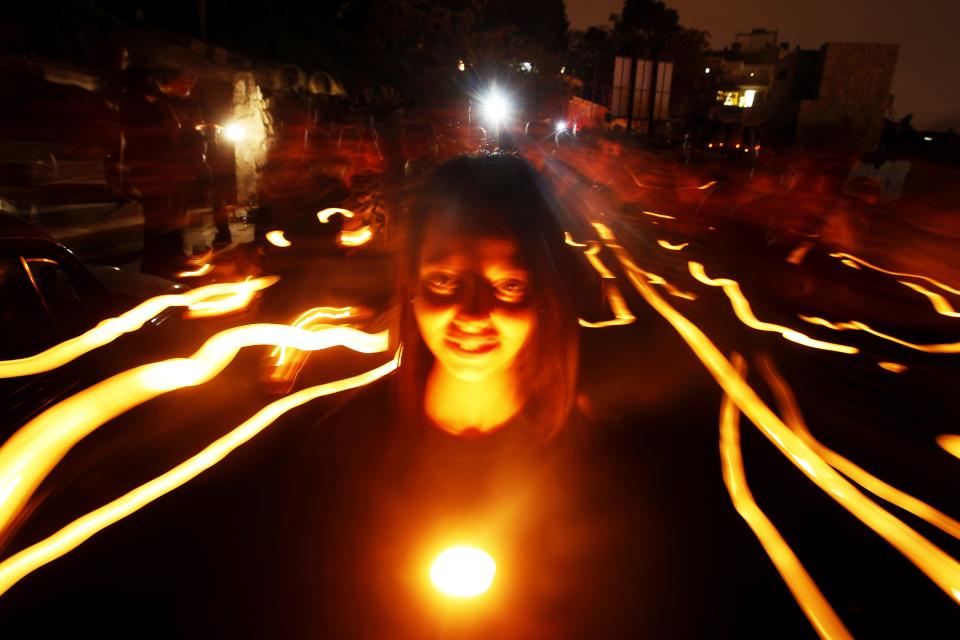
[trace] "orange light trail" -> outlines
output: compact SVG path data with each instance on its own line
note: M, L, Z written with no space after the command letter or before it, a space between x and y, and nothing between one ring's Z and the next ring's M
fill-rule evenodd
M275 246L282 248L290 247L293 244L285 238L285 232L282 230L272 230L265 235L266 240Z
M279 324L253 324L228 329L211 337L190 357L155 362L128 370L98 383L58 403L29 422L13 434L0 449L0 534L4 531L39 484L72 447L103 424L130 409L166 392L207 382L222 371L244 347L263 345L282 345L310 351L342 346L364 353L375 353L387 350L387 332L368 334L352 328L332 326L320 331L310 331Z
M688 264L691 275L700 282L709 286L721 287L730 300L735 314L745 325L756 330L779 333L786 339L801 345L823 350L848 354L854 354L860 352L856 347L817 340L793 329L779 325L759 320L753 313L749 302L743 294L737 281L725 278L717 279L712 279L706 274L702 264L690 261Z
M373 235L370 225L366 225L356 230L342 230L338 237L338 243L344 247L353 247L362 246L372 239Z
M883 361L877 363L880 367L888 371L895 373L901 373L909 368L906 366L898 363Z
M192 277L197 277L205 275L213 269L212 264L208 263L204 264L197 269L192 271L183 271L178 273L177 277L183 278Z
M674 220L676 219L674 216L647 211L642 211L643 214L648 216L657 218Z
M332 216L336 214L339 214L346 218L352 218L355 216L354 212L347 209L333 207L331 208L327 208L320 211L316 214L318 219L322 223L327 223Z
M905 281L897 281L901 284L921 294L927 298L938 313L945 316L956 318L960 317L960 312L956 311L945 297L922 286L917 284Z
M946 451L960 460L960 435L950 434L945 434L937 437L936 440L937 444Z
M830 465L868 491L888 502L922 519L955 538L960 539L960 522L918 499L890 485L819 442L810 431L801 413L796 398L782 377L776 370L769 359L761 358L759 364L760 372L773 392L786 423L805 441L807 445Z
M607 230L611 238L607 243L625 269L629 280L644 300L669 322L701 361L723 390L737 406L785 456L814 483L858 519L896 548L926 575L955 602L960 604L960 564L906 524L873 502L823 460L770 409L704 333L693 323L675 309L638 275L639 269L628 252L613 240L611 231Z
M683 249L689 245L689 242L678 244L673 244L665 240L659 239L658 238L657 242L659 246L666 249L674 251L679 251Z
M596 242L588 242L588 248L583 251L591 265L603 279L616 279L616 277L604 264L597 255L601 249L600 243Z
M272 276L235 283L220 283L197 288L183 294L165 295L152 298L117 317L106 319L85 333L56 345L38 354L18 359L0 361L0 379L37 374L57 368L128 333L138 330L149 320L168 308L180 306L192 308L211 301L216 302L206 309L206 315L216 315L237 310L249 303L253 293L274 284L279 278ZM231 297L238 293L243 294L238 298Z
M947 343L927 345L921 345L908 342L887 334L882 333L859 321L837 322L832 322L822 318L802 315L797 316L808 323L829 328L837 331L854 330L863 331L880 338L912 349L929 353L951 354L960 353L960 343Z
M586 247L586 244L577 242L574 240L569 232L564 232L565 244L576 247Z
M636 319L626 303L619 289L614 283L611 282L606 284L605 291L605 297L615 318L613 319L604 321L594 322L587 321L581 318L579 320L580 325L587 328L606 328L604 327L627 325L633 323Z
M839 252L830 254L831 257L838 258L846 265L848 260L858 264L879 272L894 276L914 278L925 281L937 287L953 294L960 295L960 290L954 288L944 283L924 275L892 271L876 265L856 256L846 253Z
M295 319L291 326L303 329L312 329L324 320L339 320L348 318L353 315L353 307L318 307L307 310ZM280 368L286 361L289 349L284 346L278 346L271 353L271 357L276 358L275 366Z
M52 535L0 562L0 594L4 593L21 579L38 568L66 554L103 529L113 524L167 493L183 485L222 460L238 447L249 441L286 412L313 399L366 385L389 374L397 368L399 361L399 350L392 360L378 367L355 376L308 388L282 398L267 405L239 426L178 466L101 507L75 520Z
M720 417L720 448L723 477L735 509L746 522L758 539L797 602L820 637L827 639L853 638L789 545L770 520L757 504L747 483L740 445L739 410L729 395L723 395ZM738 354L734 354L732 362L739 375L744 375L744 361Z

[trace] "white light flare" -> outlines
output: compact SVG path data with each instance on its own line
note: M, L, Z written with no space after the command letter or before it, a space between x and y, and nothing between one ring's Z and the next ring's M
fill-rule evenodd
M512 112L512 107L507 97L501 93L498 88L494 87L481 99L480 110L482 115L489 125L495 128L498 128L506 123Z
M247 136L246 129L239 122L231 122L222 128L223 135L230 141L236 143L242 142Z
M488 553L475 547L465 546L457 546L448 549L439 554L430 568L430 578L436 588L446 595L457 598L470 598L482 595L488 591L493 583L496 571L496 563Z

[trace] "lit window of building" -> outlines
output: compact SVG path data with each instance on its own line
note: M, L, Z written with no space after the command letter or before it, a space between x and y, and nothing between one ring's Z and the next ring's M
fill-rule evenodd
M752 89L749 89L744 91L743 95L739 97L738 106L745 108L749 108L753 106L755 97L756 95L756 91Z
M725 106L738 106L738 102L740 98L738 91L718 91L717 96L717 102L721 103Z

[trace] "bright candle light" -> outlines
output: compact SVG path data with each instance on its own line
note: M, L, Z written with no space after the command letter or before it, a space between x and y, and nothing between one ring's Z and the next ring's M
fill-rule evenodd
M430 577L436 588L445 594L453 597L466 598L478 596L486 592L492 585L496 571L496 563L490 555L478 548L467 546L458 546L447 549L437 556L430 569Z
M236 122L232 122L223 127L223 135L229 140L236 143L242 141L246 136L246 132L243 126Z

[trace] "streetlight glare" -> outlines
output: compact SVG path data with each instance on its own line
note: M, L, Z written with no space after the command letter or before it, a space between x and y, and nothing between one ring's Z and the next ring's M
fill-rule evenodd
M561 120L555 124L555 128L557 132L562 132L566 130L567 128L567 124L565 121Z
M448 596L466 598L476 597L488 591L493 582L496 571L496 563L489 554L478 548L467 546L457 546L448 549L439 554L432 564L430 571L431 580L437 589Z
M231 122L226 125L223 130L224 137L233 142L239 142L245 139L246 135L246 131L242 125L235 122Z
M486 97L482 99L481 106L482 112L485 118L493 125L498 126L504 122L510 114L511 106L507 98L495 88L489 91Z

